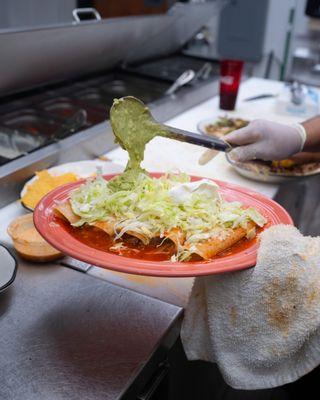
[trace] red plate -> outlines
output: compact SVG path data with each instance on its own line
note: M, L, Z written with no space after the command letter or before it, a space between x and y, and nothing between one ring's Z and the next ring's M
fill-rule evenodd
M117 271L131 274L174 277L185 277L216 274L245 269L255 265L257 256L258 243L254 241L249 247L234 254L219 257L210 261L196 262L179 262L173 263L169 261L157 262L124 257L92 248L76 239L69 233L55 216L53 210L56 201L63 201L67 199L70 191L80 185L83 181L64 185L52 191L41 200L34 212L34 223L40 234L53 246L65 254L90 264ZM214 180L220 187L220 192L227 201L238 201L247 206L253 206L268 219L268 226L280 224L293 224L291 217L281 206L272 200L254 191L221 181ZM152 176L158 178L163 174L153 172ZM117 174L103 176L108 180ZM191 177L192 181L203 179L199 177Z

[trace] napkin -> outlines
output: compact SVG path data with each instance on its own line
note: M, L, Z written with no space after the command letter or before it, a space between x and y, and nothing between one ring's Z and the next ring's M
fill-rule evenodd
M217 364L226 382L234 388L247 390L271 388L293 382L316 367L320 362L320 238L304 237L294 226L278 225L265 230L260 236L261 241L255 268L225 274L196 278L186 310L182 328L181 337L188 360L204 360Z

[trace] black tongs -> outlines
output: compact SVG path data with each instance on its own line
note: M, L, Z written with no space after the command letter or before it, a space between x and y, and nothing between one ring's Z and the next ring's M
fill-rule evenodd
M219 151L228 152L233 149L231 145L225 141L216 137L210 136L206 136L199 134L175 128L170 126L164 125L167 131L167 136L171 138L179 141L186 142L200 146Z
M120 121L126 122L126 125L130 125L135 127L137 131L141 130L147 132L151 130L155 132L154 136L162 136L184 142L186 142L218 151L228 152L228 151L232 150L232 146L224 140L215 137L207 136L179 129L162 124L155 120L147 106L140 100L132 96L129 96L116 100L113 104L110 111L110 118L112 127L115 135L120 143L122 142L121 134L119 137L119 132L123 131L125 124ZM149 135L149 140L153 137Z

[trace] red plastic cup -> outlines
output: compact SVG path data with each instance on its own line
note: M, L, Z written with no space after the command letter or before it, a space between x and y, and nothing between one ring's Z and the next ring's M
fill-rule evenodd
M243 61L237 60L231 60L221 60L220 63L220 109L227 110L234 110L236 102L243 66Z

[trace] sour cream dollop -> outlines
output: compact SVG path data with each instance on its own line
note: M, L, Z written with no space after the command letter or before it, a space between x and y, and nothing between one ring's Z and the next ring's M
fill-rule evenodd
M196 194L214 199L222 200L219 192L219 186L214 182L207 179L203 179L198 181L180 184L174 187L169 190L169 194L173 201L178 204L182 204L191 200L193 195Z

